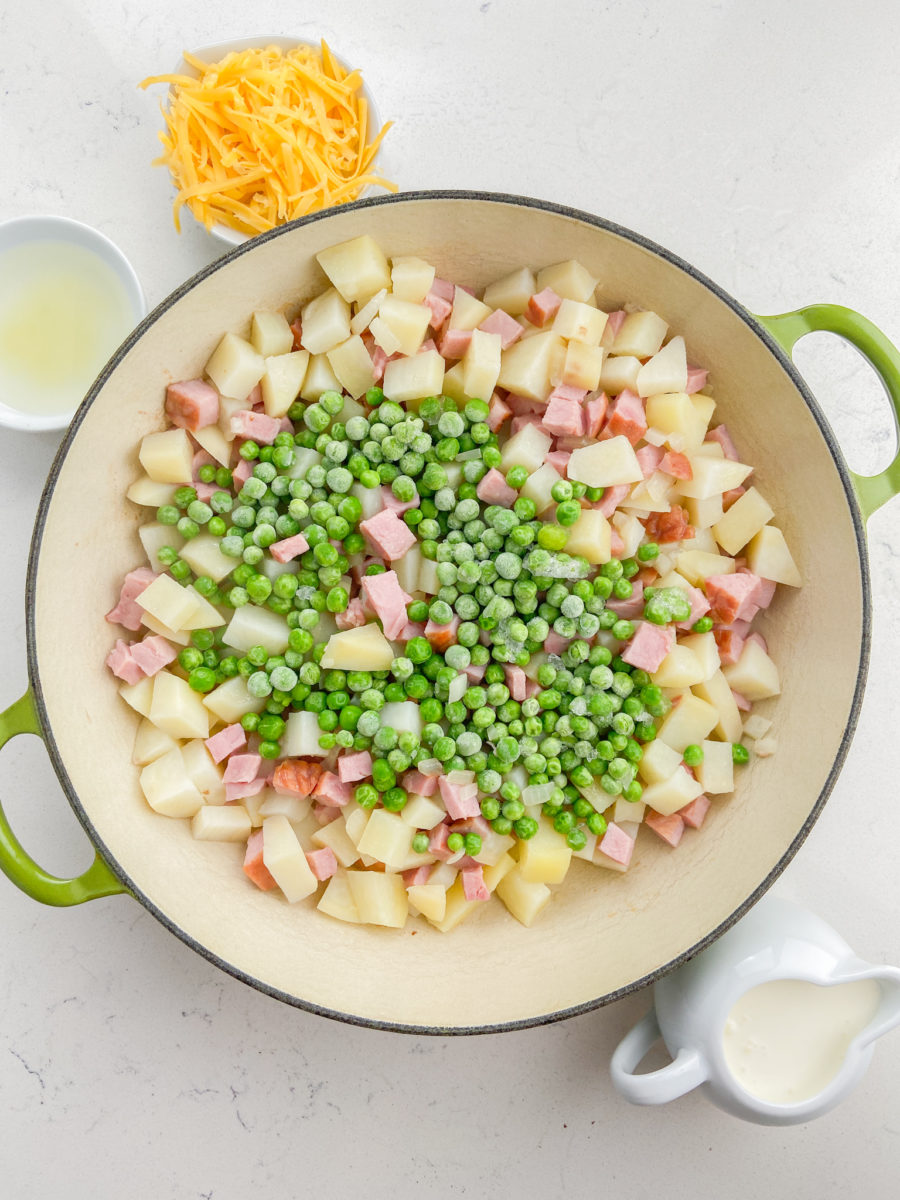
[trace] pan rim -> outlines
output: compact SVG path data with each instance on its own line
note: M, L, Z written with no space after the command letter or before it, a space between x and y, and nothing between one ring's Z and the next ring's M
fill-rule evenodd
M95 849L133 897L184 944L230 976L272 998L316 1015L355 1026L391 1032L444 1037L511 1032L555 1023L594 1011L643 989L702 952L748 912L788 866L811 831L833 789L845 761L858 722L868 671L871 643L871 587L865 530L848 468L836 438L820 406L787 353L748 310L702 272L670 250L614 222L570 206L514 194L474 190L428 189L370 198L312 214L269 231L231 250L183 282L147 315L111 357L82 401L58 448L41 495L30 546L25 589L27 670L44 741L53 767L69 803ZM46 709L38 667L34 618L37 574L42 540L52 496L68 451L89 408L123 358L159 318L217 270L259 245L334 215L335 211L362 210L383 205L436 200L496 203L548 212L598 228L629 241L682 271L730 308L778 361L802 397L824 439L841 482L852 521L859 561L862 599L862 629L856 684L846 725L827 779L802 825L769 874L734 911L694 945L642 977L604 995L567 1008L510 1021L472 1026L433 1026L392 1022L331 1009L278 989L217 955L160 909L124 872L84 809L60 755Z

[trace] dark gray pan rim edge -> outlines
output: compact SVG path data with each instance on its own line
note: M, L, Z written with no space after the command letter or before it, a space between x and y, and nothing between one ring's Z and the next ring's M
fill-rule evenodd
M629 241L682 270L730 308L749 327L781 365L804 400L827 445L844 490L853 523L859 557L863 624L857 680L848 720L831 771L805 822L774 868L745 901L700 941L659 968L611 993L559 1011L492 1025L455 1027L409 1025L362 1017L321 1006L276 989L219 957L175 923L146 896L123 871L86 814L61 759L49 722L39 677L34 622L35 588L41 542L53 492L66 456L89 407L125 355L160 316L222 266L264 242L332 215L334 210L316 213L271 231L237 247L187 280L147 315L107 363L80 406L55 456L39 504L30 550L26 582L26 640L28 672L43 735L53 767L72 808L95 848L131 894L174 935L217 968L273 998L317 1015L357 1026L414 1035L456 1036L514 1031L549 1024L585 1014L639 991L697 955L730 928L763 896L797 853L818 818L843 766L858 720L867 675L871 640L871 588L864 527L846 463L826 418L789 356L751 314L713 281L671 251L615 223L561 204L509 194L463 190L425 190L356 201L343 209L360 210L381 205L434 200L479 201L546 211L605 231Z

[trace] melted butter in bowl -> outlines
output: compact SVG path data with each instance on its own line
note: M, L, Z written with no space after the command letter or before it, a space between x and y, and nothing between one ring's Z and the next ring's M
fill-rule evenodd
M723 1033L723 1052L728 1066L737 1082L750 1094L768 1103L791 1105L807 1101L822 1092L842 1069L850 1043L871 1022L883 995L876 979L865 979L825 986L795 978L764 983L745 992L730 1010Z

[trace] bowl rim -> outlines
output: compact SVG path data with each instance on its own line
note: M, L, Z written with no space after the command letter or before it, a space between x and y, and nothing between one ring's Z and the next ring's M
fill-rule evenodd
M59 447L41 496L32 536L26 580L26 648L29 679L43 736L54 769L70 805L95 848L125 887L163 926L213 965L268 996L311 1013L356 1026L413 1035L456 1036L510 1032L554 1023L588 1013L639 991L695 957L740 920L772 886L804 843L831 793L847 755L857 725L867 676L872 634L871 587L864 526L848 468L834 434L814 396L786 352L752 314L704 274L670 250L614 222L562 204L513 194L470 190L420 190L356 201L336 209L322 210L262 234L241 245L190 277L152 310L113 355L80 406ZM124 872L85 812L57 748L43 696L37 658L35 620L36 582L41 543L51 501L65 457L90 406L119 363L143 335L167 311L220 268L253 249L257 244L283 236L296 228L328 218L336 211L361 210L382 205L437 200L513 205L566 217L619 236L679 268L729 307L776 358L803 398L825 441L844 490L856 540L860 572L862 623L857 677L849 717L825 783L793 841L786 848L770 873L730 915L690 948L645 975L606 994L554 1012L509 1021L475 1026L433 1026L393 1022L335 1010L280 990L220 957L179 925L146 896Z
M0 222L0 250L34 241L54 239L91 249L116 273L126 290L133 316L139 324L147 314L147 301L136 271L122 250L106 235L94 227L70 217L52 214L26 214ZM43 432L65 429L78 409L78 403L63 412L44 415L35 415L19 411L4 404L0 397L0 425L24 432Z

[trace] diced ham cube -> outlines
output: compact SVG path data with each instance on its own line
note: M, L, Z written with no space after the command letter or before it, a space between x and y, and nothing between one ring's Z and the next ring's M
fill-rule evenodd
M424 636L425 630L425 622L417 622L407 621L403 628L398 634L395 640L406 643L415 637Z
M739 456L734 443L725 425L721 424L708 431L704 441L713 442L717 442L722 448L725 457L735 461L739 461Z
M751 711L752 706L751 703L744 694L731 688L732 695L739 710L747 712Z
M478 683L483 679L486 669L486 664L471 664L465 668L465 673L468 680L469 684L473 685Z
M620 534L617 529L612 528L610 533L611 545L611 557L620 558L624 555L625 544Z
M514 434L518 432L524 427L528 425L535 425L543 431L541 416L535 413L516 414L512 419L509 433Z
M278 763L272 777L272 787L281 794L297 795L302 798L308 796L314 789L322 772L321 766L317 762L296 758L288 758Z
M684 832L685 824L683 819L677 812L669 815L661 815L650 808L645 815L643 823L655 832L661 839L674 848L678 845Z
M479 499L486 504L510 508L518 497L518 493L506 483L504 476L495 468L490 468L477 485L476 492Z
M485 901L490 899L490 894L483 878L483 868L481 864L463 867L461 871L465 899L471 901Z
M373 379L376 384L380 384L383 380L385 369L389 359L383 348L374 344L370 349L370 355L372 359L372 363Z
M656 671L674 646L676 639L675 631L670 628L658 626L649 622L641 622L637 627L635 633L621 653L622 659L635 667L651 673Z
M337 762L338 774L341 782L346 784L368 778L372 772L372 758L368 750L353 752L339 755Z
M427 884L432 868L431 864L427 864L416 868L412 868L400 873L406 888Z
M524 331L524 327L514 318L499 308L483 321L478 327L481 331L498 334L501 339L501 349L505 350L519 339Z
M663 462L664 456L662 448L648 444L636 450L636 457L644 477L646 479L653 475Z
M693 476L691 465L687 456L682 453L670 450L663 457L659 465L661 471L678 479L691 480Z
M473 832L478 834L483 838L488 837L492 832L489 822L481 815L458 820L452 822L450 828L452 832L458 832L462 833Z
M695 829L700 828L710 807L710 801L705 794L701 794L676 813L688 827Z
M169 384L166 391L165 412L171 424L192 431L196 431L216 423L219 416L219 395L215 388L200 378Z
M444 331L439 348L442 356L446 359L461 359L468 349L472 338L472 330L449 328Z
M214 762L219 763L236 750L243 748L246 744L246 733L240 723L234 723L221 730L206 740L205 744Z
M720 660L723 665L734 665L740 658L743 648L745 639L731 625L713 630L719 654Z
M610 400L604 391L598 394L589 394L584 405L584 428L585 436L597 439L607 414Z
M608 314L608 316L604 332L609 331L611 337L614 339L617 335L626 318L627 314L625 310L617 310Z
M392 510L400 516L407 511L418 506L420 502L418 496L409 501L401 501L394 494L390 487L385 485L381 487L381 492L383 503L383 507Z
M579 437L583 435L584 431L582 406L580 400L560 396L554 393L549 396L547 407L541 421L543 428L549 433L556 435Z
M267 782L263 777L244 782L225 782L226 802L231 803L257 794L263 790Z
M255 441L259 444L271 444L281 429L281 420L270 416L263 413L242 409L232 415L230 422L231 431L238 436Z
M422 795L428 797L432 796L438 789L438 776L426 776L415 770L407 772L402 778L402 784L407 793Z
M265 866L263 859L263 832L261 828L254 831L249 838L243 864L243 871L254 884L263 891L269 891L277 887L275 880Z
M348 783L342 782L338 775L329 771L323 771L313 788L311 794L317 799L331 807L339 808L345 806L352 797L351 789Z
M505 399L507 404L515 415L535 414L539 416L544 411L545 404L514 393L508 393Z
M447 846L447 840L450 832L449 827L446 823L440 823L432 829L429 838L428 852L441 861L446 861L455 855Z
M625 436L632 446L636 445L648 429L643 400L636 394L626 387L615 399L610 408L606 424L601 434L602 440L618 436Z
M651 513L645 522L645 529L649 540L662 544L676 542L695 537L695 532L688 520L686 510L678 505L672 505L668 513Z
M629 495L631 490L631 485L627 484L613 485L606 488L602 497L594 506L608 519L614 514L619 503Z
M572 639L564 637L551 629L544 641L544 648L548 654L561 654L568 646Z
M758 608L753 599L760 578L748 571L725 575L712 575L705 580L705 592L710 605L711 615L716 622L727 625L736 620L751 620Z
M453 283L442 278L436 277L432 282L431 292L452 304L454 298L456 287ZM462 289L467 291L470 289Z
M106 615L106 620L112 623L116 623L129 630L136 631L142 627L143 611L134 601L155 578L156 574L150 568L140 567L128 573L123 581L118 602Z
M439 780L439 786L442 800L448 813L454 820L467 817L472 817L480 815L480 806L477 796L477 787L474 783L464 785L451 783L445 775L440 775Z
M684 390L688 394L693 394L701 390L707 383L708 374L707 370L694 365L688 364L687 373L687 382Z
M510 407L495 393L492 397L489 406L489 412L487 420L487 424L493 432L497 432L501 427L504 421L510 416L512 411Z
M387 560L393 562L403 557L416 541L415 533L390 509L383 509L374 516L360 522L359 528L374 548Z
M537 327L542 328L555 316L562 303L562 298L550 288L548 287L530 297L525 314L528 320Z
M261 755L254 753L234 754L229 758L225 770L224 779L225 783L245 783L256 779L262 762Z
M774 596L777 584L774 581L768 580L758 576L754 576L757 582L751 597L752 603L758 608L768 608ZM747 567L739 567L737 573L749 573Z
M309 548L308 542L302 533L298 533L289 537L272 543L269 548L270 555L278 562L284 564L305 553Z
M571 451L565 450L554 450L547 453L546 460L557 472L561 477L566 478L568 463L571 457Z
M118 639L106 659L106 664L115 676L132 685L144 678L144 673L133 657L132 647L121 639Z
M610 822L597 848L608 857L623 866L627 866L630 862L634 848L634 840L623 830L613 822Z
M460 623L460 618L454 615L450 622L444 625L437 624L430 617L426 623L424 635L432 647L443 653L451 644L455 644Z
M347 609L334 615L337 628L342 631L361 626L366 623L366 617L361 599L355 597L349 601Z
M131 650L132 657L146 677L152 676L173 661L176 657L177 653L173 646L163 637L156 635L146 636L142 641L132 645Z
M337 861L332 848L327 846L306 853L306 859L315 878L320 881L328 880L337 872Z
M522 668L514 665L504 664L503 668L507 686L510 692L510 696L514 701L521 702L526 698L526 686L527 678Z
M361 582L363 596L381 622L385 637L390 640L396 639L408 621L406 606L413 600L400 586L396 573L392 570L380 574L364 576ZM404 524L403 528L408 529Z
M431 312L430 327L438 331L446 322L452 312L452 285L449 285L451 289L451 298L446 297L438 293L433 286L422 302L427 305ZM435 279L435 284L444 283Z
M632 595L626 599L611 599L606 602L606 607L621 619L631 620L641 615L644 607L643 594L643 585L636 580L632 580Z
M244 484L250 477L252 473L252 466L250 461L240 458L238 462L232 471L232 476L235 487L238 488Z

